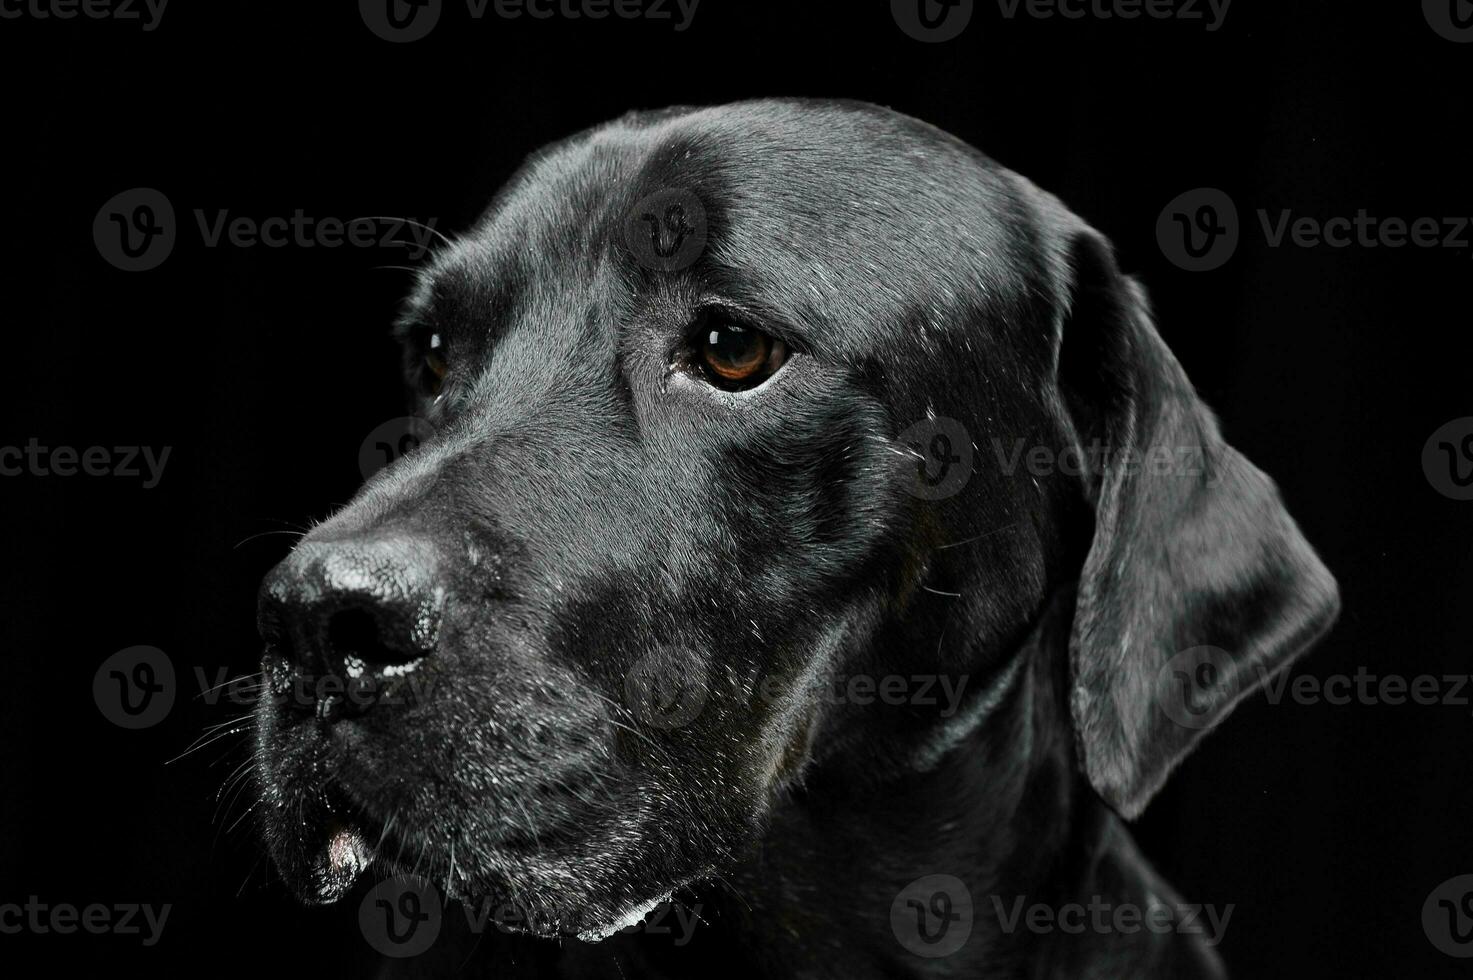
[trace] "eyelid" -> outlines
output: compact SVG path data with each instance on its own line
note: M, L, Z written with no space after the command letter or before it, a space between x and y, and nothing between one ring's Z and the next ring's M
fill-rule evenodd
M709 294L700 298L695 307L693 319L697 321L705 314L717 312L727 315L738 325L764 333L785 344L790 354L809 354L809 349L801 335L784 319L759 310L724 296Z

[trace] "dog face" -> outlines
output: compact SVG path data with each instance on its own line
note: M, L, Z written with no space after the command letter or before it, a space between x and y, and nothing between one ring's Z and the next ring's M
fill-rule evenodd
M884 110L851 104L757 103L629 117L548 148L527 162L472 230L434 256L400 323L410 383L434 435L368 482L348 506L308 534L263 585L260 611L272 697L258 707L258 775L267 840L280 869L307 900L334 900L369 866L420 870L452 894L514 901L533 933L603 934L662 896L735 860L757 835L773 802L804 768L838 752L871 751L877 778L911 766L940 724L933 707L834 704L822 679L855 673L992 677L1058 588L1080 579L1072 659L1082 764L1103 794L1125 812L1140 808L1191 739L1120 715L1119 684L1147 685L1163 658L1223 622L1230 594L1261 609L1201 643L1242 639L1243 666L1281 665L1328 616L1334 593L1267 485L1222 443L1096 236L1045 195L939 131ZM1020 440L1058 453L1094 432L1116 444L1187 439L1213 458L1213 472L1166 487L1101 465L1066 480L997 465L985 447ZM1233 541L1239 519L1258 522L1209 590L1159 580L1152 515L1202 523L1201 536ZM933 493L939 468L954 439L970 443L973 461L959 486ZM1203 495L1225 481L1255 507L1239 515ZM1220 715L1243 692L1235 687L1211 706ZM1187 586L1193 607L1163 595Z

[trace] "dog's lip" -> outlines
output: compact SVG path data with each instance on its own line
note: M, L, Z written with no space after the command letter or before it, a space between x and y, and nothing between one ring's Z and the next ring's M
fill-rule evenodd
M323 842L314 858L310 877L315 899L322 904L329 904L343 897L367 870L374 860L375 852L358 824L336 817L327 820Z
M289 857L282 870L297 868L296 874L287 876L299 898L308 904L327 905L342 899L375 863L382 844L375 831L375 824L353 798L335 783L299 803L303 824L295 847L288 847L283 857Z

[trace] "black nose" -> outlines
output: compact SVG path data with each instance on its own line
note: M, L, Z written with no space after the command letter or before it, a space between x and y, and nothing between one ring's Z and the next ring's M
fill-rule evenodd
M327 542L304 542L267 575L260 590L258 616L260 632L269 647L291 664L294 676L270 678L275 692L286 697L288 705L330 721L373 705L397 682L409 676L437 646L444 604L444 590L439 581L437 553L431 543L422 538L401 535Z

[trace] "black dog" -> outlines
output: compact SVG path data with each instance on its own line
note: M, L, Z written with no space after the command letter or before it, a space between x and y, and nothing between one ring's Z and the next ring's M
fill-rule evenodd
M401 323L411 381L433 435L307 536L263 585L261 617L272 697L258 711L258 773L266 835L279 869L307 900L336 900L361 876L420 872L439 894L513 910L475 948L496 974L696 976L712 960L752 977L1216 976L1217 957L1181 916L1176 898L1137 853L1120 819L1136 816L1205 729L1323 632L1337 614L1337 589L1263 475L1230 447L1153 327L1141 290L1117 270L1107 243L1053 198L930 125L866 104L769 101L631 115L536 153L470 230L425 269ZM674 892L701 918L694 942L669 942L646 925L597 944ZM1066 910L1094 902L1139 915L1071 929ZM455 970L464 956L429 952L416 963ZM1039 905L1059 916L1053 929L1030 916Z

